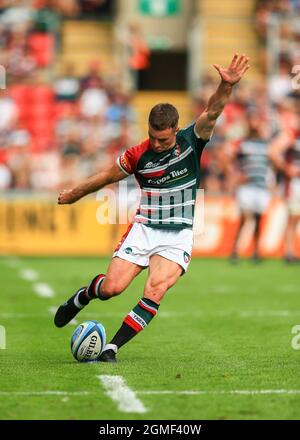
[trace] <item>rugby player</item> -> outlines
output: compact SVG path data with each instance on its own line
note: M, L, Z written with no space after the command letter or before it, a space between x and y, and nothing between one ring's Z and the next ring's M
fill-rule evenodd
M191 257L193 238L192 230L195 198L200 178L200 160L203 149L210 138L217 120L229 99L234 85L239 82L249 67L248 58L244 55L235 54L228 68L213 64L222 79L216 91L209 100L205 110L194 123L184 129L178 129L179 116L176 108L167 102L154 106L149 115L149 139L128 149L108 168L89 178L74 188L61 191L58 197L58 204L71 204L91 193L134 174L141 189L141 203L132 223L116 248L106 274L97 274L88 285L81 288L58 308L54 320L56 327L63 327L68 323L93 299L107 300L122 293L142 270L148 266L149 270L142 297L125 318L121 326L101 355L100 362L116 362L116 354L119 349L147 326L159 310L160 303L167 292L187 270Z
M237 233L234 240L230 261L234 263L238 260L238 254L237 247L241 234L243 226L250 221L254 220L254 248L252 258L254 262L260 261L259 246L260 227L262 218L269 205L271 197L270 190L271 184L275 179L272 173L271 166L269 159L268 142L269 135L266 123L259 114L249 114L247 118L248 126L248 132L246 137L241 142L238 149L235 153L235 161L239 178L239 182L236 193L237 204L240 212L240 221ZM234 164L233 157L230 164Z
M300 221L300 129L297 130L282 132L275 138L271 144L270 151L270 156L277 170L283 174L284 178L284 194L287 200L287 205L288 217L284 243L284 258L287 263L292 263L300 261L296 254L295 246L297 234L297 227Z

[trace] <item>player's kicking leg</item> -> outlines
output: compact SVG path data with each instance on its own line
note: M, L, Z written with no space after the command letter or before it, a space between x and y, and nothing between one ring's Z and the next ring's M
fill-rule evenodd
M91 282L89 286L83 287L78 290L63 304L59 307L55 315L54 322L57 327L62 327L69 323L90 301L97 298L101 300L106 300L123 292L131 282L143 269L143 267L122 259L114 257L111 262L106 275L102 274L97 275Z
M174 285L182 273L182 267L178 264L159 255L154 255L150 258L149 265L149 274L144 289L143 296L138 303L128 314L125 318L120 328L105 349L100 358L101 361L108 362L116 362L115 357L118 349L129 341L148 325L158 311L160 303L168 289Z

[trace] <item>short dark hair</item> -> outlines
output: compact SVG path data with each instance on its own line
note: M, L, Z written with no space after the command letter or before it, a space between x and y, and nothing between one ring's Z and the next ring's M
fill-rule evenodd
M172 104L166 103L161 103L154 106L150 112L149 117L149 123L152 128L159 131L164 130L168 128L177 128L178 123L179 119L179 115L177 110Z

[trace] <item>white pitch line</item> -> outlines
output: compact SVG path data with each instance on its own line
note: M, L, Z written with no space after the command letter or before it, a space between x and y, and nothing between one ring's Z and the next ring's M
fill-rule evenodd
M205 395L209 394L218 395L268 395L273 394L277 395L280 394L284 394L293 395L300 394L300 390L292 390L276 389L274 390L227 390L229 391L222 390L218 391L198 390L193 390L187 391L189 390L180 391L166 390L140 391L136 391L136 394L143 395Z
M212 286L201 294L210 294L208 295L214 294L218 295L235 294L242 292L244 294L254 294L259 293L259 289L253 286L243 286L242 290L241 287L236 285L219 285L217 284ZM296 284L280 284L272 286L272 290L278 294L280 293L284 294L288 294L299 293L299 286Z
M200 390L184 390L180 391L168 390L158 390L136 391L129 390L133 393L141 395L209 395L265 395L300 395L300 390L295 390L275 389L273 390L222 390L218 391ZM85 391L61 391L49 390L47 391L0 391L0 397L3 396L51 396L55 395L60 396L84 396L93 395L97 392ZM114 378L119 376L98 376L99 378L104 377ZM124 411L127 412L138 412L136 411Z
M35 270L31 269L22 269L20 272L20 277L23 279L30 281L36 281L38 278L38 274Z
M3 260L6 265L13 268L17 267L20 264L21 260L17 257L9 257Z
M213 317L227 317L248 318L255 317L260 318L277 317L300 316L300 310L282 310L254 311L239 311L234 310L230 311L211 311L181 312L163 311L159 312L159 318L178 318L188 316L192 318L199 317L199 318L204 317L212 316ZM120 313L108 313L104 312L100 314L102 318L118 318L124 315ZM95 312L91 313L83 311L81 315L85 318L90 318L95 319Z
M4 392L6 391L0 391L0 396L50 396L54 395L63 396L83 396L93 394L95 394L87 391L77 391L72 392L66 391L47 391L33 392L35 391L23 392L10 391Z
M260 318L271 317L287 317L293 315L299 315L300 311L291 311L283 310L280 310L276 311L268 311L264 312L262 311L250 312L252 311L241 312L237 315L243 318L254 317Z
M136 396L135 392L128 387L125 382L124 378L122 376L102 375L96 376L101 382L105 390L105 392L111 399L117 403L118 408L121 412L132 413L143 413L147 412L147 410L142 402Z
M35 283L33 286L33 288L36 293L39 297L46 298L51 298L55 296L55 294L53 290L49 284L45 283Z
M291 317L295 316L296 317L300 316L300 310L279 310L275 311L243 311L239 312L233 311L227 311L203 312L187 313L181 312L163 312L159 314L160 318L169 319L188 316L192 318L199 317L219 317L254 318ZM34 314L30 313L10 313L0 312L0 318L4 319L33 318L43 318L49 315L45 313L38 313ZM82 319L73 319L70 323L77 326L78 321L83 321L89 319L97 319L96 313L89 313L83 312L78 317ZM119 318L123 316L123 314L117 313L101 313L101 318ZM48 313L54 316L59 306L52 306L48 308Z
M48 314L41 314L43 313L38 314L20 313L0 313L0 318L3 319L19 319L26 318L30 319L37 318L44 318L48 317Z

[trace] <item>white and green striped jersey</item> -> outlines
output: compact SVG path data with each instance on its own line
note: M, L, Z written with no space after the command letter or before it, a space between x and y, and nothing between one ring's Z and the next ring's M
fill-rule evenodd
M268 144L265 140L257 139L249 139L241 142L238 157L239 164L242 172L247 178L247 185L255 186L261 188L268 188L268 179L270 171L270 163L268 157Z
M119 166L127 175L134 174L141 189L141 197L140 206L134 218L134 222L140 222L154 228L175 229L180 229L193 226L194 209L196 197L196 192L200 182L200 160L203 149L208 141L198 137L195 132L195 123L179 131L176 136L176 143L173 148L161 153L156 153L151 147L149 139L125 151L117 160Z

